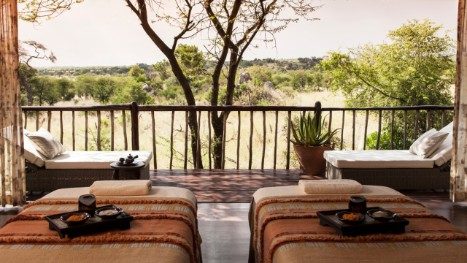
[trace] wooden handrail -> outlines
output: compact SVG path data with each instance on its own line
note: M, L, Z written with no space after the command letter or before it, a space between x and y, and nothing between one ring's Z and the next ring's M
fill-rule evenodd
M29 116L32 128L39 128L45 120L48 129L59 127L60 141L64 141L64 124L69 120L67 116L71 117L71 149L76 150L76 129L84 129L82 149L87 150L91 147L98 150L104 147L115 151L115 126L121 124L122 140L120 149L140 150L140 115L150 116L150 126L151 146L154 156L154 168L158 169L158 160L162 155L156 151L159 144L167 144L171 150L168 155L168 169L180 168L174 162L182 159L184 169L188 169L190 164L194 164L188 155L189 145L188 141L196 139L200 151L204 148L204 156L208 157L205 161L209 168L213 168L211 155L216 142L222 144L221 168L225 168L226 159L234 163L236 168L260 169L268 169L265 156L272 156L273 163L269 168L278 169L291 169L293 157L291 146L291 129L294 117L309 112L326 116L327 130L338 128L339 132L336 136L336 149L351 148L349 149L368 148L367 140L370 135L369 120L371 115L376 120L377 126L373 147L380 148L383 143L390 143L391 148L407 146L421 133L436 123L436 127L443 127L449 120L454 107L450 105L431 105L384 107L323 107L319 101L312 106L251 106L235 105L219 106L199 105L195 106L147 105L139 105L134 102L130 104L83 106L22 106L23 116ZM236 136L227 135L228 114L224 114L222 138L214 141L210 119L215 112L236 113L237 127ZM156 141L156 125L160 126L156 115L165 112L170 113L170 137ZM194 139L189 135L191 131L186 118L190 112L197 112L197 135ZM402 121L399 133L399 145L395 145L394 138L396 130L393 123L396 117ZM175 138L178 132L183 133L184 144L183 150L177 150ZM184 123L178 128L174 126L174 119L181 113L185 113ZM226 146L232 139L237 141L229 145L234 148L235 156L226 156ZM383 122L389 121L388 131L390 138L383 141ZM202 148L200 128L203 123L205 134L205 144ZM51 124L51 115L58 116L59 126ZM83 123L75 124L75 116L80 116L84 113ZM286 156L282 167L278 167L278 156ZM261 145L255 149L254 137L260 140ZM243 163L245 167L240 166L242 154L248 161ZM362 122L360 131L357 126L357 118ZM111 135L108 141L103 140L104 135ZM195 156L196 164L203 155ZM23 125L27 128L28 122L26 117ZM243 123L246 129L241 136ZM282 133L283 138L278 138L278 132ZM201 122L202 112L206 114ZM271 151L267 151L268 147L270 143ZM280 125L279 116L283 119ZM142 147L147 149L148 145ZM260 126L257 131L256 126Z
M138 105L135 103L139 111L314 111L318 108L315 106L269 106L247 105L223 105L219 106L201 105L192 106L186 105ZM93 111L128 110L132 110L132 104L117 104L113 105L78 106L23 106L21 110L30 112L41 111ZM454 110L454 105L421 105L419 106L405 106L383 107L321 107L322 111L344 111L385 110Z

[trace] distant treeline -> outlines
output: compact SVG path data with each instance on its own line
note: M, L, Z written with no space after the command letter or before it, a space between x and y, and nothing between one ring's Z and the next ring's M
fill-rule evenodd
M133 65L129 66L103 66L81 67L56 67L38 68L38 75L57 76L57 77L64 76L77 76L86 74L105 75L127 75ZM269 58L261 59L245 60L241 62L240 67L242 68L254 66L259 66L274 65L274 67L286 70L302 70L311 69L323 59L319 57L302 57L304 58L292 59L275 59ZM142 63L135 64L145 70L149 70L153 65ZM208 60L206 63L208 67L214 66L214 62Z

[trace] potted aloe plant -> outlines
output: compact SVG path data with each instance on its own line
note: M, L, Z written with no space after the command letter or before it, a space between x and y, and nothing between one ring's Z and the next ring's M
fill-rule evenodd
M332 150L331 141L338 130L327 131L324 119L323 121L320 114L313 115L309 113L301 116L294 123L292 126L293 139L291 139L292 142L302 168L306 174L322 176L325 171L325 160L323 156L324 151L328 150Z

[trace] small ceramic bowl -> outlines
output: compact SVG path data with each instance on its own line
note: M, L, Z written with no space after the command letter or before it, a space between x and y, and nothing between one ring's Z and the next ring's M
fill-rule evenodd
M376 220L381 221L388 221L395 218L397 216L395 213L384 209L377 208L375 209L371 209L367 211L367 215Z
M85 222L91 217L89 213L85 212L73 212L65 215L62 215L60 218L62 221L69 225L76 225L81 224Z
M337 213L336 212L336 217L341 221L350 224L357 224L363 222L365 218L364 214L355 212L346 211L342 211Z
M114 218L118 216L123 211L121 208L113 207L106 207L104 208L96 209L95 214L96 215L102 218Z

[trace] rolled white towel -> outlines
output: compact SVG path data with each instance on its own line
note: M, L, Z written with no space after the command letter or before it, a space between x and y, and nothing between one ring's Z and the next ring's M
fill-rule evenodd
M148 195L152 187L151 180L111 180L109 181L96 181L91 185L90 189L90 193L99 196L131 196Z
M299 187L307 194L355 194L363 192L363 186L358 182L354 180L346 179L336 179L334 180L299 180Z

